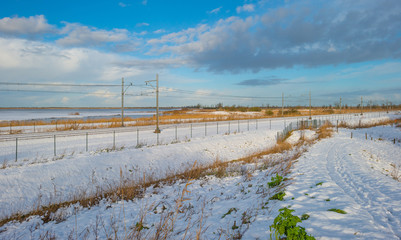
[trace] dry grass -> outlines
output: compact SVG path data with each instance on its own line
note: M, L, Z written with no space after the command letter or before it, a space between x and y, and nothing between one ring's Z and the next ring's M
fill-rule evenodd
M369 122L367 123L359 122L359 124L355 125L349 124L343 121L341 121L338 125L338 127L353 129L366 128L374 127L378 126L389 125L393 125L397 126L401 125L401 118L397 119L393 119L383 120L375 122Z
M395 180L401 182L401 173L400 175L401 170L399 169L401 169L401 165L399 163L398 165L394 163L393 163L391 164L390 164L392 168L391 173L390 171L390 176Z
M152 175L143 175L143 178L139 180L126 179L120 171L120 183L116 186L112 185L106 186L93 193L90 194L84 191L79 194L72 196L70 201L61 202L50 204L46 206L41 205L40 198L31 212L23 214L18 213L0 221L0 226L2 226L8 222L13 221L25 221L29 216L40 215L44 223L54 220L52 217L57 210L62 208L66 208L72 205L78 204L85 208L97 205L103 199L108 199L113 202L115 202L123 199L127 200L131 200L135 198L142 197L145 190L150 186L156 187L161 186L164 184L172 184L180 180L191 182L193 179L197 179L209 175L214 175L217 177L222 177L227 176L227 168L232 164L242 164L255 163L267 155L287 152L294 148L291 144L285 142L281 142L273 147L250 155L246 157L226 162L223 162L217 159L212 164L204 166L197 164L196 163L180 173L171 173L162 179L157 179ZM279 169L282 171L289 171L291 164L290 163ZM274 165L265 161L270 167ZM252 177L251 175L247 175L248 178ZM296 155L293 159L294 159L300 155Z
M282 117L281 109L270 108L254 112L238 112L225 111L225 114L214 114L215 109L204 109L200 110L186 109L166 111L159 117L159 125L168 124L191 123L219 121L240 120ZM0 122L0 127L10 127L10 131L6 131L11 134L22 133L24 130L16 130L11 128L16 127L24 127L22 126L38 127L37 131L65 131L83 129L112 128L121 127L121 118L106 118L104 119L74 119L60 120L48 122L44 121L34 121L30 120L26 121L4 121ZM156 124L156 116L132 119L134 118L124 117L125 126L147 126ZM302 117L309 116L309 109L297 107L298 108L284 108L284 116L297 116ZM338 114L340 113L339 109L319 108L312 108L311 115L321 115ZM342 109L341 114L360 113L360 109ZM39 127L41 126L53 126L44 130ZM374 111L386 111L381 109L380 109ZM75 115L78 113L73 113L71 114Z
M318 136L317 139L322 139L331 137L333 133L333 125L329 122L325 122L325 124L320 127L317 131Z

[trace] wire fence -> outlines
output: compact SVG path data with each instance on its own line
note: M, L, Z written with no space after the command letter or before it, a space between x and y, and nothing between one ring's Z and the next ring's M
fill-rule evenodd
M360 119L359 115L351 114L347 115L339 115L317 116L312 120L297 117L276 119L258 119L214 122L196 123L173 125L161 125L162 133L154 133L155 126L137 127L130 127L111 129L99 129L49 133L40 133L22 134L3 136L0 137L0 161L7 162L17 161L28 162L62 158L79 153L91 152L95 154L100 152L109 151L116 151L125 148L137 148L178 143L191 141L192 139L243 133L253 131L267 134L269 130L277 134L277 141L284 138L291 131L298 129L311 127L316 128L320 127L325 121L331 121L351 119Z

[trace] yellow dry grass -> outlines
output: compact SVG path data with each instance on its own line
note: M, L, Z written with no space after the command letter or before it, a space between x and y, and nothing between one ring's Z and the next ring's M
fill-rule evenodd
M215 109L201 109L201 110L182 109L180 110L165 111L159 118L159 125L169 124L192 123L219 121L242 120L280 117L282 116L281 109L264 109L259 112L241 112L221 111L217 114ZM33 126L52 126L44 130L39 129L36 131L60 131L84 129L110 128L121 127L121 118L105 118L101 119L78 119L54 120L50 122L42 121L25 120L21 121L0 121L0 127L10 127L9 134L21 133L24 131L12 129L14 127ZM155 115L151 117L136 118L124 117L124 126L147 126L156 124L156 119ZM309 116L309 109L305 108L285 108L283 112L285 117L304 117ZM312 108L311 115L320 115L339 114L341 110L337 109ZM341 109L342 114L360 113L360 109L349 108L349 109Z

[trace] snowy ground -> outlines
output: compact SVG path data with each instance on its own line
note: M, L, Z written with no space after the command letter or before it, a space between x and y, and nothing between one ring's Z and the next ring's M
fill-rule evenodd
M187 199L177 212L176 202L188 182L180 182L170 185L148 188L143 198L115 203L104 202L90 209L73 206L59 211L51 222L44 224L40 218L35 216L22 223L10 223L0 228L0 239L37 239L46 234L55 236L59 239L75 238L84 239L95 239L98 233L99 239L121 237L127 234L141 234L143 239L151 237L160 221L170 213L176 217L174 229L170 234L170 239L193 239L199 230L203 239L232 238L240 235L245 239L269 239L269 228L279 208L290 205L296 215L309 214L310 218L301 223L307 231L318 239L401 239L401 183L393 179L396 169L401 170L401 128L387 126L355 130L341 129L331 138L322 140L309 147L293 166L286 189L284 201L268 200L278 190L268 188L267 183L277 168L271 164L265 167L262 163L277 163L294 155L297 150L263 158L258 165L236 166L228 177L220 178L213 175L203 179L191 181L186 195ZM217 159L224 161L236 159L273 145L275 141L275 131L252 131L229 135L215 135L180 143L146 148L128 148L121 151L77 154L60 160L0 169L0 207L2 216L33 207L37 203L39 195L42 202L67 198L77 190L100 187L106 184L118 184L120 167L126 176L136 178L146 172L161 177L165 174L189 167L195 160L199 163L211 163ZM313 131L294 132L288 141L294 143L303 135L307 138L316 137ZM327 211L333 207L348 212L344 214Z

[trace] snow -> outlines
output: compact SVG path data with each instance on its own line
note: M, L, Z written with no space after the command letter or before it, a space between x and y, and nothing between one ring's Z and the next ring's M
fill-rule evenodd
M401 183L392 177L397 166L401 166L401 130L394 126L380 126L374 128L350 130L341 128L330 138L317 141L312 145L300 147L304 152L293 165L286 184L284 201L268 200L278 189L268 189L267 184L278 169L274 167L261 168L266 160L278 163L296 154L296 150L263 157L257 165L232 166L233 173L223 178L211 176L191 181L182 207L178 213L170 239L183 239L188 226L187 240L195 238L199 228L203 237L207 239L230 238L239 233L243 239L269 239L269 228L278 212L278 208L291 206L295 215L309 214L310 218L301 223L308 233L319 239L401 239ZM190 168L195 161L199 164L212 164L215 160L226 161L240 158L274 145L277 129L290 122L287 118L286 123L277 122L270 131L268 125L259 125L259 132L254 129L233 134L213 134L201 136L201 127L193 139L185 139L185 135L181 135L180 142L171 145L170 140L174 140L174 128L164 134L172 136L164 145L135 148L133 143L118 151L95 151L72 154L63 158L34 163L30 160L22 164L0 169L0 215L3 217L16 212L26 211L38 204L39 196L41 203L62 201L81 190L94 191L99 187L118 186L120 179L120 167L125 178L139 179L146 175L158 178ZM114 203L105 201L89 209L78 206L70 206L60 210L53 217L54 221L45 224L38 216L30 217L28 221L8 223L0 228L0 239L37 239L46 234L54 234L59 239L68 239L71 234L81 239L87 234L89 239L94 239L97 232L101 240L116 234L122 239L144 217L143 225L148 228L138 233L145 239L151 236L160 220L168 213L176 213L176 202L188 182L180 181L172 184L148 188L142 198ZM310 130L294 131L287 141L293 145L303 137L307 139L316 139L316 133ZM344 210L347 214L326 211L332 208ZM376 121L377 118L363 116L364 121ZM344 121L359 122L351 118ZM35 146L29 149L34 152Z
M287 189L288 199L294 198L294 200L289 200L282 205L290 205L299 213L307 212L311 218L302 223L313 236L324 239L356 239L360 238L381 239L399 239L401 235L401 186L399 182L391 178L388 171L391 163L401 164L401 147L388 141L378 141L366 140L364 134L366 130L373 135L381 135L384 128L400 139L401 133L399 129L388 127L377 127L366 129L352 130L355 134L351 140L350 135L350 130L341 129L334 137L320 141L309 149L297 162L291 175L296 180ZM345 215L326 211L332 208L337 208L347 211ZM321 185L315 186L321 181Z

